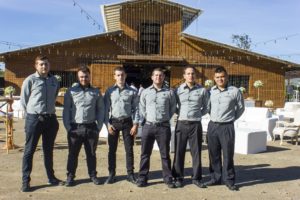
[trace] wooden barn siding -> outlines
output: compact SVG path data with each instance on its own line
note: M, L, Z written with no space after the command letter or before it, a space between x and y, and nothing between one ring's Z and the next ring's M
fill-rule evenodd
M6 56L6 62L5 85L7 86L11 85L15 87L17 94L20 94L21 85L26 77L31 74L35 72L34 65L34 60L37 55L41 54L46 55L49 59L51 66L51 70L56 71L76 71L79 66L83 64L89 64L93 60L98 60L115 59L118 54L120 53L120 49L113 40L115 37L108 37L106 38L96 38L85 40L81 40L79 41L61 45L50 46L44 47L39 50L33 50L23 51L20 53L15 53L10 56Z
M181 13L180 9L169 5L163 5L156 2L152 3L147 3L144 7L144 4L131 4L123 6L121 10L121 28L124 32L125 35L123 39L122 44L126 44L129 50L133 51L137 54L139 54L139 35L138 33L139 29L139 25L144 22L153 22L161 24L161 42L160 55L176 56L180 55L178 49L180 45L179 34L182 30L181 21Z
M108 87L112 86L115 82L114 78L113 77L114 72L113 71L115 67L122 66L122 64L109 64L101 63L99 64L93 64L91 65L92 81L92 85L99 88L102 93L104 94Z
M230 52L230 54L217 56L205 56L198 51L183 42L180 49L182 54L186 60L194 66L201 65L197 67L199 73L199 83L204 84L204 81L208 79L213 79L214 72L215 66L210 65L216 65L225 67L230 75L250 75L249 84L249 91L243 96L257 98L257 89L253 85L254 81L259 80L263 80L264 86L260 90L260 100L264 102L269 99L273 101L275 107L281 107L284 105L285 97L285 87L284 82L285 78L284 75L285 73L280 64L275 62L265 60L261 58L259 59L253 56L249 56L249 59L245 59L244 57L239 61L232 59L233 60L228 60L229 57L235 55L243 55L242 53ZM182 80L182 67L171 67L171 85L175 85ZM211 46L207 45L197 44L200 48L204 46L203 50L207 52L211 52L215 50L215 48ZM206 62L209 65L205 66ZM222 50L220 47L217 49Z

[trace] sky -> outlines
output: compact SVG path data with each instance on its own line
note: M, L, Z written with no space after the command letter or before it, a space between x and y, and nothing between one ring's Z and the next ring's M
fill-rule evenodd
M234 46L231 38L232 34L245 34L249 35L252 41L252 51L274 57L300 64L300 0L175 0L175 2L205 11L183 32L207 39ZM103 23L100 11L100 5L105 4L111 4L121 2L121 0L74 0L78 3L74 6L73 0L0 0L0 52L5 52L18 49L20 48L12 45L4 45L3 43L21 44L27 47L39 45L103 33ZM85 12L81 13L81 8L85 11L96 21L96 26L91 18L88 19ZM102 26L99 31L97 24ZM0 69L4 65L0 63Z

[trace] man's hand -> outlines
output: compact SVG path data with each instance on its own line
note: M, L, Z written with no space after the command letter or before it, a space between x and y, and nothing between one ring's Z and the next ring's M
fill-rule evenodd
M130 131L130 133L133 137L134 136L137 134L138 127L138 124L134 124Z
M108 131L110 135L114 135L115 133L115 128L113 126L109 125L108 126Z

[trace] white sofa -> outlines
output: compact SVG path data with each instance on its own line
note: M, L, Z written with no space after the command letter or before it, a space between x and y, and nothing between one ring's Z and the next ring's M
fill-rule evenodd
M236 130L235 137L235 153L244 154L253 154L265 151L267 150L266 145L267 147L267 135L266 131L250 129L241 129L241 128Z
M273 138L273 129L275 128L276 122L278 119L277 117L273 117L268 109L269 108L259 107L247 107L246 106L245 111L241 117L236 121L235 122L235 126L236 130L241 129L246 129L261 130L266 131L267 135L267 141L271 141Z
M283 115L285 119L286 118L290 118L290 119L294 118L295 114L295 113L299 108L300 110L300 102L286 102L284 108L280 108L276 109L276 114L279 115Z

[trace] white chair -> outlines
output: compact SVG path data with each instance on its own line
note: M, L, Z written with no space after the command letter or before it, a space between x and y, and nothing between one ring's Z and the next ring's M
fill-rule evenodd
M246 129L259 130L266 131L267 135L267 141L271 141L273 138L273 129L275 128L276 122L278 119L277 117L273 117L268 108L262 107L246 107L244 112L242 116L237 120L236 119L235 124L236 130L241 129Z
M285 117L283 118L289 119L293 119L295 116L295 111L298 109L300 109L300 102L286 102L284 108L280 108L276 109L276 114L278 115L282 115Z
M294 137L296 141L296 145L298 145L298 138L300 126L300 109L297 109L295 112L294 118L294 122L278 121L276 122L276 126L273 131L274 139L275 142L275 136L278 135L280 136L280 145L284 144L283 143L283 139L284 137L288 137L292 138L292 143L293 141Z

